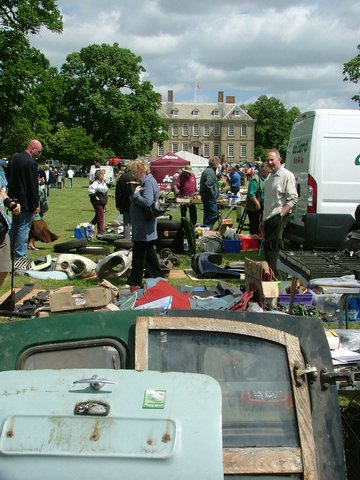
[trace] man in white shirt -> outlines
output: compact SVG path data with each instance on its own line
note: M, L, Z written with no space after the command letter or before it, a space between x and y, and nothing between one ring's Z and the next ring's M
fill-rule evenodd
M270 174L265 181L264 192L264 204L263 219L261 228L264 238L264 253L265 259L274 272L276 277L281 280L283 275L277 269L277 261L279 257L279 251L282 247L283 242L282 237L288 216L292 208L296 205L298 197L295 178L293 174L282 165L280 153L277 149L273 148L268 151L266 161L270 170Z
M73 178L75 174L75 173L72 169L70 166L67 172L68 180L69 184L69 188L72 188L73 186Z

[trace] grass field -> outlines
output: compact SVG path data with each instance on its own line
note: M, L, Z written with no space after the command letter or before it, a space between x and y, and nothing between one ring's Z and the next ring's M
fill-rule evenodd
M56 243L71 240L74 234L74 229L78 223L88 222L93 218L94 212L87 193L88 183L88 179L75 177L73 183L73 188L69 190L66 178L66 187L62 189L51 189L49 197L49 211L46 213L45 218L51 230L60 236ZM35 288L44 289L52 289L71 284L75 286L94 286L98 284L98 279L90 279L84 280L80 279L61 281L52 280L40 281L27 276L16 276L14 278L14 283L15 287L21 287L25 284L31 283L35 284ZM38 242L35 244L39 250L35 251L28 250L29 259L35 259L46 254L51 254L54 258L58 255L52 251L54 243L47 244ZM105 222L109 222L118 218L118 212L115 207L115 200L114 198L115 188L109 188L109 200L105 216ZM253 257L257 257L257 252L241 252L238 254L224 254L224 262L243 259L245 255ZM182 261L180 267L182 269L190 267L190 256L187 254L181 255ZM10 289L10 274L0 289L1 295ZM169 211L175 221L180 217L180 209L175 207ZM202 221L202 205L198 205L198 221ZM237 225L236 212L232 211L231 217L235 226ZM184 283L184 280L175 280L170 280L172 284L177 284ZM216 284L215 280L202 281L202 284ZM118 285L126 284L126 279L118 279ZM95 240L93 242L94 245L104 245L104 243ZM223 217L228 212L228 208L224 208L222 212ZM88 257L95 261L99 258L92 256ZM105 244L110 246L112 252L112 244ZM191 284L190 278L186 283Z

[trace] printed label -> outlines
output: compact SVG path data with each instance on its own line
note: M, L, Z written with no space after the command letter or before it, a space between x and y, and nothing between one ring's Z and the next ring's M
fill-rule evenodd
M149 389L145 391L144 399L143 408L152 409L163 409L165 405L166 391Z

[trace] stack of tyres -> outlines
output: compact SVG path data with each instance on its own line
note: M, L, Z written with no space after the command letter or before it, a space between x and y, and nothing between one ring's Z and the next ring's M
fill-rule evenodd
M159 219L157 222L157 230L158 238L156 244L157 252L164 248L170 248L174 253L183 252L184 248L184 240L185 234L184 229L182 225L182 221L170 220L165 220Z

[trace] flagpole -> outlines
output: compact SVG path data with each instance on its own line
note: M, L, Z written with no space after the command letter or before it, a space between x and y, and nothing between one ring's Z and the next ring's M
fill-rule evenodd
M201 89L200 88L200 85L199 84L195 84L194 99L194 103L196 103L197 97L197 90Z

